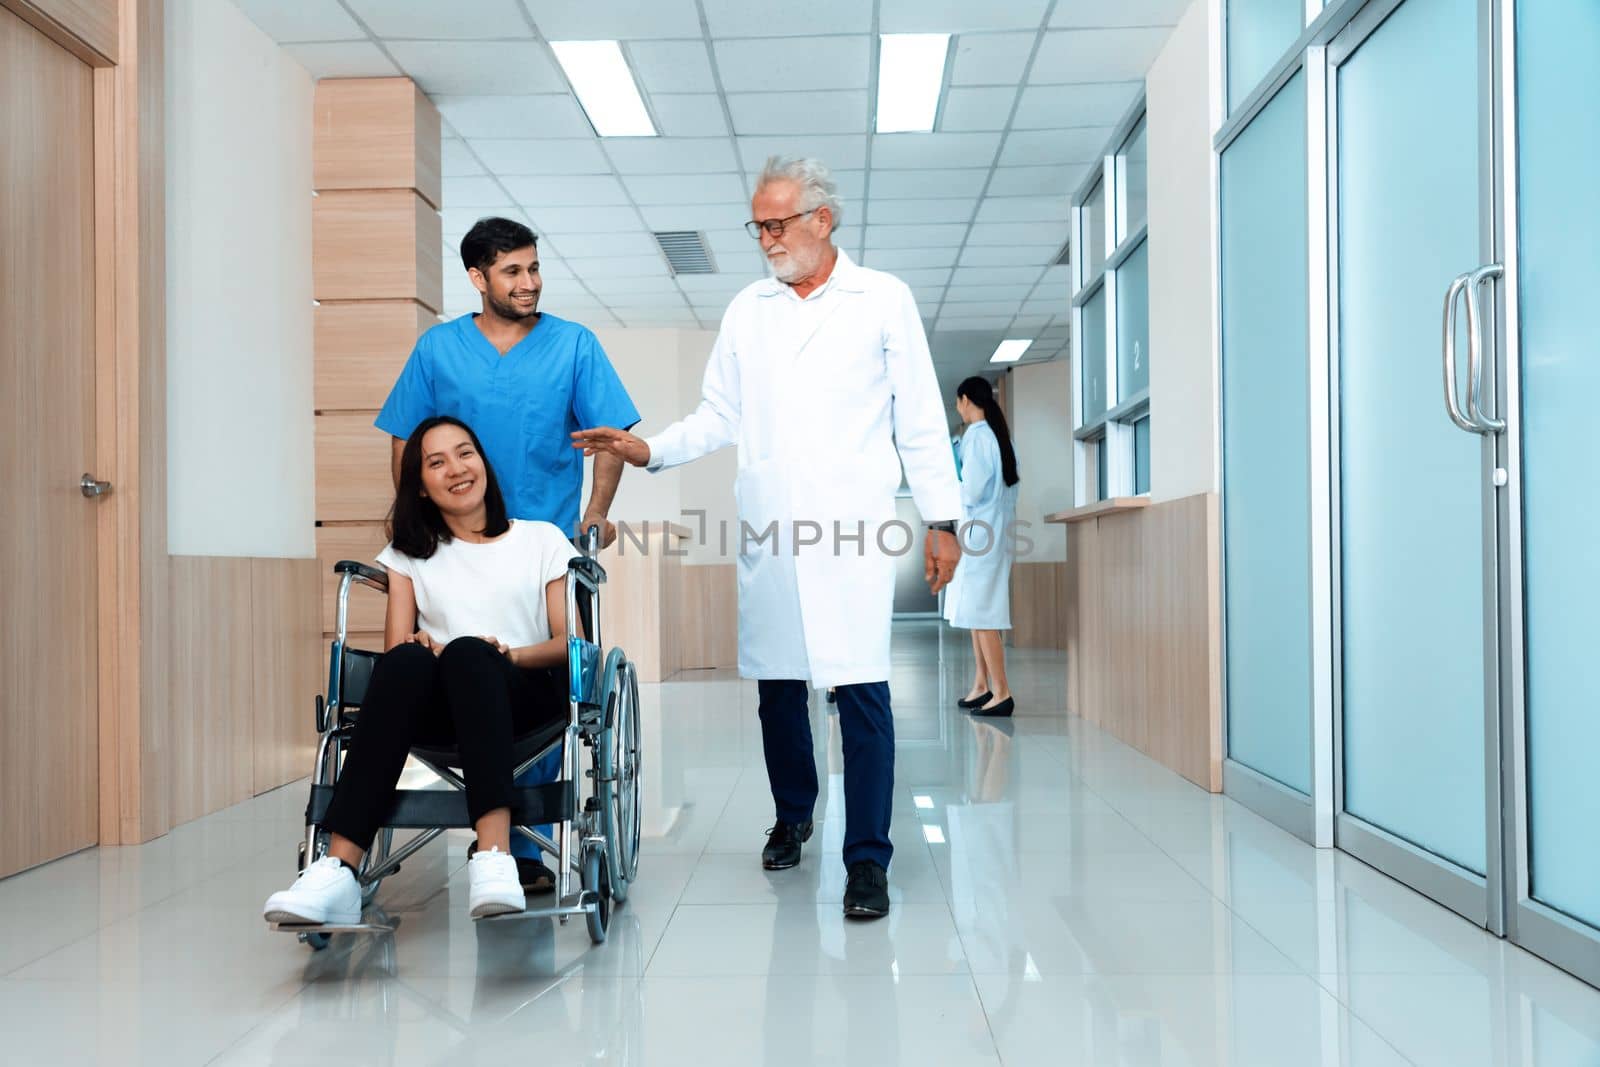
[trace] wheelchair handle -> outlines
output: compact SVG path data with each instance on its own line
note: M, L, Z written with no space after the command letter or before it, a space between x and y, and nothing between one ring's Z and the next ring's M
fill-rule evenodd
M599 526L591 524L580 536L580 550L590 557L597 555L600 548L601 534Z
M357 579L383 590L387 589L388 582L386 571L355 561L343 560L336 563L333 568L336 573L352 575Z

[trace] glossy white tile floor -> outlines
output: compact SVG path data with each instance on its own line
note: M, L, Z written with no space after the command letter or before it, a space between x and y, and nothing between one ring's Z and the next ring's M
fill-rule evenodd
M199 821L144 847L91 850L0 883L0 1022L7 1063L150 1064L887 1064L1258 1065L1600 1065L1600 993L1468 924L1345 855L1312 850L1224 798L1209 796L1124 746L1063 714L1064 665L1058 655L1022 651L1011 660L1021 716L1008 725L974 721L953 708L969 671L965 637L920 624L898 632L894 689L899 743L891 918L849 925L840 917L842 817L835 719L814 702L829 791L801 868L767 874L757 860L770 813L752 685L718 673L646 688L647 826L641 880L602 949L591 948L581 923L472 924L465 916L464 834L428 848L381 888L379 904L400 923L392 938L341 938L321 954L265 929L258 916L264 895L290 881L305 789L300 783Z

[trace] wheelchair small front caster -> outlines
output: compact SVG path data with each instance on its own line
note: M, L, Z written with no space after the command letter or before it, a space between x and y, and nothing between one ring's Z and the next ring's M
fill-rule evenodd
M314 951L319 951L326 948L331 943L331 934L324 932L309 931L300 933L298 937L301 942L306 944Z

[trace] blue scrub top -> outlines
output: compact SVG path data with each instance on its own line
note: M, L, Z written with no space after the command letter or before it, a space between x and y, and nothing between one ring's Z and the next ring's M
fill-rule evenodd
M571 533L579 522L583 464L582 452L572 447L570 432L602 426L628 428L639 422L639 414L594 334L580 325L543 312L530 335L502 356L478 328L471 312L427 330L418 341L375 422L376 427L403 440L425 419L444 414L461 419L477 433L503 492L511 518L548 521Z

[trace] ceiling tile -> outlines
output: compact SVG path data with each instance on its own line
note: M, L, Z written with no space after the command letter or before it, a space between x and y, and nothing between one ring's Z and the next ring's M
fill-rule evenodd
M1075 30L1053 31L1046 34L1029 74L1029 85L1130 81L1144 78L1170 32L1165 28L1141 28L1137 29Z
M297 0L289 4L280 0L236 0L236 4L253 23L279 44L312 41L365 40L367 36L360 26L336 0Z
M984 301L955 301L960 290L951 290L942 306L940 315L941 321L952 316L967 318L986 316L1002 316L1008 321L1020 311L1022 302L1020 298L1014 300Z
M961 245L967 229L966 223L952 224L902 225L868 225L866 233L866 246L869 250L899 248L915 248L948 246L953 247Z
M1046 245L1053 244L1058 247L1065 242L1068 231L1068 223L1060 221L974 223L968 238L968 246L995 245Z
M593 129L571 95L562 94L514 95L438 96L433 98L442 115L459 136L471 140L477 138L556 138L593 139Z
M874 169L908 169L989 167L993 162L1002 137L999 132L918 133L877 134L872 137L872 165Z
M949 169L872 171L871 198L933 198L956 197L975 198L981 194L989 173L987 168Z
M716 93L693 94L678 94L658 93L651 96L649 103L659 131L664 137L727 137L728 129L720 97Z
M563 206L544 208L530 216L537 225L538 232L587 233L603 233L636 232L639 227L639 220L633 209L625 206L591 207Z
M1008 134L1000 155L1001 167L1021 165L1058 164L1093 164L1099 162L1113 129L1109 126L1076 129L1021 131L1014 130Z
M796 33L815 32L815 27L826 27L831 33L871 33L872 5L861 0L811 0L801 9L786 0L703 0L708 29L713 37L770 37L776 32L791 27Z
M674 287L659 291L643 292L633 288L630 283L633 279L617 279L613 282L596 282L595 286L602 299L613 306L623 305L638 309L654 309L692 313L684 295ZM672 282L669 276L667 280L670 287Z
M666 175L652 176L638 175L625 177L624 181L635 202L641 205L669 205L703 203L725 203L743 198L743 183L740 176L732 174L710 174L706 175ZM734 217L729 223L737 224L743 221Z
M1059 251L1060 245L1043 245L997 246L969 246L963 250L957 265L965 267L1021 266L1028 265L1041 266L1051 262Z
M430 97L439 94L532 94L566 91L564 78L543 45L532 41L397 41L386 44L393 57Z
M507 194L494 178L486 176L454 177L444 179L442 190L443 206L452 208L485 206L499 208L509 206Z
M628 204L627 196L620 183L612 176L597 175L581 177L550 177L510 176L503 179L503 183L514 198L537 217L547 208L568 206L595 207Z
M472 138L470 143L484 163L494 173L502 176L515 175L611 174L611 166L594 139L525 138Z
M818 159L835 171L856 170L866 167L867 138L864 134L850 135L798 137L748 136L736 138L741 158L753 180L764 165L768 157L775 155Z
M1033 285L1042 273L1042 267L1021 267L975 268L958 267L954 272L952 279L952 287L972 286Z
M1021 330L1036 331L1052 320L1050 315L1032 315L1022 314L1017 317L1012 324L1014 328ZM1027 351L1030 357L1039 352L1049 352L1054 346L1049 342L1041 342L1036 335L1034 345Z
M1008 327L1014 316L1009 315L976 317L960 316L952 316L942 311L935 327L940 331L970 331L1003 330Z
M667 277L667 267L663 258L657 254L646 256L600 257L584 258L564 257L577 276L585 280L652 276Z
M1009 121L1011 108L1017 92L1014 86L1007 87L951 88L947 94L941 111L938 124L941 131L988 131L1004 129Z
M755 279L736 274L722 273L705 275L684 275L677 278L678 285L690 295L693 302L706 304L715 303L710 297L714 295L718 297L732 297Z
M922 248L869 249L863 259L865 265L892 273L900 270L947 269L953 266L955 258L955 248Z
M745 134L827 134L864 132L867 119L867 95L865 91L730 93L727 97L736 133Z
M618 40L661 38L696 38L702 34L695 0L585 0L581 4L568 0L523 0L545 39L550 41L611 39Z
M473 0L469 13L455 4L442 4L434 0L344 0L376 36L383 39L404 38L435 40L468 39L488 40L531 39L533 34L516 0Z
M957 38L950 82L951 86L990 85L1017 85L1031 52L1037 35L1031 32L984 35L964 35Z
M886 199L872 198L867 206L867 219L870 224L966 223L971 221L978 202L972 198L934 199Z
M872 38L866 35L847 36L738 39L717 41L713 47L724 92L760 92L780 88L790 91L853 89L868 88Z
M443 233L464 235L480 219L486 217L504 217L526 224L530 221L521 211L512 206L499 204L485 206L473 205L452 206L442 209L440 213Z
M560 250L565 259L592 257L650 256L659 254L658 246L650 235L639 230L629 233L594 234L582 233L565 233L554 230L547 230L550 239Z
M718 256L748 254L751 261L759 266L765 262L756 243L741 226L702 230L706 242Z
M909 286L925 288L938 288L947 284L951 274L951 269L943 267L916 267L894 270L894 275Z
M953 283L946 297L946 302L953 305L963 302L982 301L1013 301L1020 302L1028 296L1032 288L1030 284L1005 284L977 282L961 282L958 277L951 279ZM956 271L957 276L964 276L962 271Z
M879 0L879 24L881 33L936 32L958 33L975 30L1010 30L1033 29L1041 25L1048 0L989 0L979 3L968 0Z
M484 174L484 169L473 156L465 142L459 139L447 137L441 141L441 175L445 178Z
M1049 22L1052 27L1171 26L1177 24L1191 0L1118 0L1113 5L1100 0L1058 0Z
M639 41L627 43L625 49L636 76L647 93L710 93L715 91L716 85L707 49L701 40L686 41Z
M1069 204L1069 198L1065 194L1051 197L1022 197L986 198L979 208L976 220L981 223L1000 222L1034 222L1042 220L1066 221Z
M912 286L911 290L918 309L924 315L930 314L936 311L940 304L944 290L943 285L934 285L930 286Z
M628 294L656 294L667 293L678 294L679 290L667 267L666 262L658 255L654 258L658 268L647 274L630 273L613 275L607 272L608 268L599 268L587 272L585 283L601 299L608 303L616 303ZM585 261L591 263L610 262L612 257Z
M998 167L990 180L987 195L993 197L1037 195L1054 193L1069 194L1076 190L1088 169L1087 164L1050 166Z
M314 78L373 77L392 76L401 73L374 43L363 41L284 45L284 51L308 71Z
M447 306L475 309L481 308L481 295L473 285L465 270L448 270L444 271L443 292Z
M688 230L701 231L721 229L741 224L750 214L749 204L741 198L736 201L695 204L683 204L641 205L640 210L647 226L656 231ZM746 238L751 248L756 248L756 241Z
M1113 126L1119 121L1143 86L1143 82L1130 82L1051 86L1031 86L1024 89L1013 123L1014 129L1045 129L1096 126Z
M739 165L729 140L724 138L634 138L605 140L604 146L618 173L624 175L693 174L706 173L737 173Z
M613 312L620 321L629 327L637 329L655 327L688 326L698 325L698 320L691 309L686 305L680 305L681 309L673 308L656 308L618 305L613 307Z

